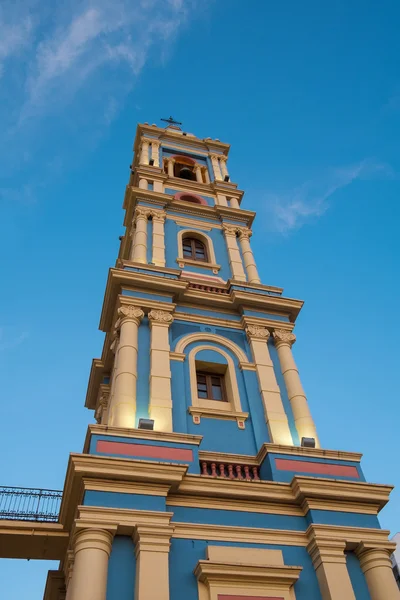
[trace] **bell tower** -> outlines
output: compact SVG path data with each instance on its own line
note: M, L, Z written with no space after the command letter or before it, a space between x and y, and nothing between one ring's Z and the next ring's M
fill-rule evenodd
M133 160L123 203L125 228L115 266L109 270L100 322L105 338L101 357L92 361L85 406L94 412L96 423L89 426L82 454L70 454L58 521L0 526L0 545L7 538L10 557L59 558L60 569L49 572L44 600L322 600L400 600L400 594L391 570L390 555L395 547L379 524L378 514L388 501L391 486L366 482L358 453L322 447L293 355L295 322L304 302L284 296L283 289L261 281L250 242L255 212L242 208L243 193L228 170L230 145L210 138L201 139L184 131L170 118L165 128L145 123L137 126Z

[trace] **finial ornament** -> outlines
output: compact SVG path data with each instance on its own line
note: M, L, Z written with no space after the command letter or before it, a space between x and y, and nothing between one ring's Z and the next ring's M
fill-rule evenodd
M156 321L154 322L169 324L173 322L173 316L169 312L161 310L152 309L148 314L148 317L150 321Z
M259 339L263 340L267 342L270 336L270 333L267 328L257 325L247 325L246 330L247 335L251 339Z
M296 340L296 336L292 333L288 331L284 330L274 330L273 333L274 340L275 342L275 346L278 347L281 345L285 344L290 346L290 347L294 344Z

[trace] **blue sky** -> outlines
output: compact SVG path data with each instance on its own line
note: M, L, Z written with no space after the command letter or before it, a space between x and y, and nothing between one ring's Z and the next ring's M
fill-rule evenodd
M233 145L229 165L232 178L246 192L244 207L258 211L252 242L263 283L285 287L285 295L306 300L297 325L296 357L323 447L364 452L363 467L368 481L397 484L390 506L381 513L381 524L394 532L399 529L400 481L398 466L398 400L399 278L400 152L399 6L396 1L340 0L327 4L315 0L249 3L238 0L160 0L68 1L54 5L34 0L4 1L0 9L0 204L0 254L3 289L0 299L0 341L2 384L1 484L62 489L69 451L81 452L86 426L94 417L83 407L91 359L100 355L103 335L97 330L108 267L114 264L122 231L122 202L137 121L160 124L159 118L172 114L184 123L184 129L201 137L216 137ZM42 599L47 563L0 561L0 578L6 600Z

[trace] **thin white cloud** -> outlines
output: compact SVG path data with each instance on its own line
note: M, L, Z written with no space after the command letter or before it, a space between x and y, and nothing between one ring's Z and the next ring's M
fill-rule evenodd
M26 16L15 22L11 22L5 17L4 13L0 13L0 76L2 75L5 68L6 60L19 54L22 49L27 46L30 42L33 29L33 23L30 16Z
M338 190L346 187L356 180L368 178L380 175L388 176L392 175L392 170L388 165L377 163L373 161L365 160L353 165L330 169L318 178L309 180L294 188L280 193L267 193L265 206L267 215L268 228L285 234L297 229L323 215L328 209L330 200Z
M15 348L22 344L29 336L29 332L25 331L15 335L11 333L8 335L6 335L4 328L0 328L0 351L7 351Z

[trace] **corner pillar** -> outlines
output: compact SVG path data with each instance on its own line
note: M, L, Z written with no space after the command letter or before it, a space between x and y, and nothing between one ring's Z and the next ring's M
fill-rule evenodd
M210 184L210 179L209 174L208 167L203 167L203 170L202 168L204 175L204 180L206 184Z
M395 548L395 544L391 543L387 543L384 547L377 547L376 543L363 543L355 550L357 555L368 586L369 592L372 600L400 600L400 591L394 577L390 557Z
M116 350L116 365L112 387L113 392L110 403L109 416L109 425L116 427L135 428L136 406L137 359L138 351L138 329L144 314L140 308L131 305L123 306L118 309L118 319L115 327L117 332L119 329L119 339Z
M237 229L236 227L227 225L223 225L224 234L226 240L229 258L230 266L233 279L240 281L246 281L246 276L243 267L242 259L240 253L238 246L236 237Z
M254 362L256 366L259 387L264 409L265 418L269 432L271 442L278 444L293 445L293 440L291 435L287 417L282 401L278 384L275 377L272 360L271 360L267 343L270 336L269 332L266 328L255 325L247 325L246 332L251 348Z
M254 256L250 246L249 238L251 237L252 233L249 229L239 229L239 239L241 246L243 259L245 267L247 274L247 278L249 283L260 283L260 280L256 266Z
M227 159L225 156L221 156L220 159L220 167L222 175L223 178L228 177L229 179L229 174L227 168L227 164L226 166Z
M210 155L210 156L214 174L215 180L219 180L220 181L222 180L222 176L219 163L219 155L213 154Z
M316 443L316 447L320 447L315 425L310 412L307 400L292 353L291 347L296 342L296 336L292 333L285 330L275 330L273 333L274 340L278 355L281 369L293 413L295 424L300 440L304 437L311 437L315 439Z
M169 562L170 540L173 530L173 526L147 525L138 525L134 533L133 538L135 545L136 561L137 559L136 569L135 600L169 600Z
M154 265L164 267L166 263L165 256L165 234L164 230L165 216L165 212L153 210L152 213L153 228L152 241L152 262Z
M345 552L345 542L340 540L314 539L309 544L307 548L312 560L323 600L356 600L356 599L347 568Z
M81 529L75 534L74 545L74 563L72 579L68 588L68 600L106 600L108 562L111 550L112 542L116 527L111 530L96 528Z
M136 228L133 237L130 260L141 263L147 264L147 236L148 238L147 230L148 218L150 211L139 207L136 208L134 221Z
M173 317L169 312L161 310L151 310L148 315L151 332L150 355L150 391L149 414L150 418L155 420L155 430L162 431L172 432L173 428L172 417L172 401L171 382L170 359L169 326L173 321Z

